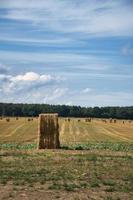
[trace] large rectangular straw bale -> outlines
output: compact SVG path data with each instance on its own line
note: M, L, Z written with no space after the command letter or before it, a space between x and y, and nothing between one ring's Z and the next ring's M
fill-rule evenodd
M38 149L55 149L60 147L59 136L59 129L58 118L58 114L41 114L39 115L39 119L38 136L39 139L38 144Z

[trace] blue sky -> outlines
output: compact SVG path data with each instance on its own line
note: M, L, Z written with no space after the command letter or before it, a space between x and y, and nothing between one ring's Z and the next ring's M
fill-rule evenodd
M133 13L133 1L131 0L69 0L16 0L0 0L0 102L7 102L41 103L74 105L89 106L129 106L133 104Z

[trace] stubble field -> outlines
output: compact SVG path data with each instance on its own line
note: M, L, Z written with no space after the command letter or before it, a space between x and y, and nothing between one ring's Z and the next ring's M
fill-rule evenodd
M19 118L17 121L16 118L10 118L9 122L4 119L0 120L0 194L0 199L49 199L72 199L76 200L83 199L100 199L113 200L124 199L132 199L133 191L133 172L132 168L133 164L133 122L127 121L117 120L116 123L111 123L107 119L105 123L102 120L94 119L90 122L85 122L85 119L69 119L71 120L59 118L61 149L57 150L37 150L37 139L38 119L34 118L30 121L26 118Z
M90 122L86 122L85 119L79 119L71 118L69 122L68 119L59 118L60 136L61 145L62 144L71 144L93 142L133 142L133 121L125 120L123 124L123 120L117 120L116 123L110 123L109 120L106 120L106 123L99 119L94 119ZM34 120L28 121L29 118L18 118L18 120L15 119L17 118L10 118L10 122L7 122L6 119L0 120L0 142L3 143L17 143L21 144L32 143L36 143L37 141L38 118L31 118Z

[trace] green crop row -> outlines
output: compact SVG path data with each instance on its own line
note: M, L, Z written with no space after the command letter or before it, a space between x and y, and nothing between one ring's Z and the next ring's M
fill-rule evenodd
M94 149L103 150L122 151L126 152L129 151L133 151L133 143L105 143L99 142L101 143L93 143L81 144L65 145L61 145L61 149L70 150L90 150ZM16 150L14 149L19 150L28 150L28 149L30 150L37 149L37 144L33 143L27 144L22 145L13 143L6 143L4 144L0 144L0 150L5 150L3 149L7 150L9 149Z
M102 143L92 143L82 144L66 145L62 145L61 147L62 149L71 150L90 150L94 149L105 150L120 151L125 151L125 152L129 151L133 151L133 143L104 143L100 142Z

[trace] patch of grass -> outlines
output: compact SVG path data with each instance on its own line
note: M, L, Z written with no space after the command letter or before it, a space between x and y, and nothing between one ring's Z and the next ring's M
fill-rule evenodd
M75 191L80 188L80 186L74 183L67 183L63 184L64 189L67 191Z
M97 160L97 155L93 154L89 155L86 157L87 162L88 161L92 161L96 162Z
M99 182L98 180L94 180L90 183L90 187L95 188L96 187L100 187Z
M37 184L44 185L50 185L49 189L73 191L81 190L85 188L89 188L90 189L99 187L104 189L106 187L107 192L113 192L117 191L126 192L133 190L131 185L133 181L132 174L132 169L133 159L125 159L129 154L131 157L131 154L111 151L108 152L104 151L98 152L100 151L62 151L58 150L54 151L53 150L39 151L33 151L21 149L16 151L14 150L2 150L0 158L0 182L4 184L8 183L10 181L17 187L24 186L33 187ZM119 180L120 184L116 184Z
M0 183L4 185L6 185L8 181L7 179L0 179Z
M48 189L53 190L58 190L62 189L62 184L54 182L53 183L53 184L48 187Z
M112 192L116 191L115 187L111 187L113 186L106 188L105 191L108 192Z
M112 180L104 180L102 181L103 185L114 186L115 186L115 182Z
M89 184L85 182L81 183L83 182L80 183L80 188L88 188L89 186Z
M69 182L62 183L64 184L57 182L53 182L53 184L48 187L48 189L53 190L58 190L62 189L68 191L77 191L79 189L84 188L88 185L82 184L68 183Z
M83 154L78 154L74 156L76 157L78 162L92 161L96 162L98 158L97 155L93 154L88 154L90 155L86 154L82 155Z
M131 173L130 175L130 173L125 177L124 176L123 180L125 183L120 189L120 191L127 192L133 192L133 174Z
M127 184L128 185L124 185L121 189L120 191L128 193L129 192L133 192L133 185Z
M114 199L110 196L108 196L103 199L105 200L112 200Z

